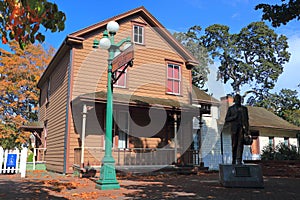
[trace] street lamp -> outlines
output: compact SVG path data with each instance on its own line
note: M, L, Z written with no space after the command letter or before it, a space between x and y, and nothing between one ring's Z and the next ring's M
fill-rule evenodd
M112 136L113 114L113 101L112 86L113 88L112 79L112 62L116 52L120 47L122 45L126 42L131 42L130 38L126 38L115 44L114 39L115 34L119 29L119 24L114 21L110 21L107 25L107 29L103 33L103 37L100 41L98 40L94 40L93 48L98 48L99 45L103 49L108 50L109 54L108 63L107 89L107 94L106 117L106 121L105 144L105 155L102 160L102 166L100 172L100 178L96 182L96 188L104 190L117 189L121 188L116 178L115 161L112 155Z

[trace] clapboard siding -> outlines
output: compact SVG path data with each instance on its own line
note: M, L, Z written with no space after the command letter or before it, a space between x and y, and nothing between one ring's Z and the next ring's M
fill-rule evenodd
M66 121L66 106L67 98L68 70L68 66L70 58L69 55L69 51L62 57L61 61L52 74L50 78L50 84L51 94L49 104L46 109L45 100L42 107L45 112L43 115L42 120L47 120L48 122L47 127L48 131L47 142L47 151L45 157L47 164L47 169L54 171L63 172L64 156L64 144ZM47 87L43 87L42 93L47 93Z
M47 86L45 83L40 91L40 100L39 105L40 103L39 108L39 121L40 121L44 122L46 119L46 104L45 106L46 102L47 88Z
M167 98L177 100L186 103L189 101L188 96L188 92L190 92L190 82L191 84L190 70L186 69L183 58L158 34L157 29L152 27L148 24L139 16L135 16L135 18L130 18L120 25L120 29L115 37L115 41L117 42L129 36L132 37L132 24L136 22L143 22L145 24L145 45L135 45L135 51L134 66L128 69L127 82L127 87L125 90L120 88L115 88L114 92L121 93L125 93L160 98ZM97 50L92 49L93 41L95 38L100 39L102 36L102 31L91 35L84 40L83 48L75 50L74 63L74 72L73 76L74 82L72 97L73 99L80 95L104 90L106 89L107 73L107 58L108 54L106 50L97 49ZM167 61L173 61L181 65L182 78L181 95L177 96L166 94Z

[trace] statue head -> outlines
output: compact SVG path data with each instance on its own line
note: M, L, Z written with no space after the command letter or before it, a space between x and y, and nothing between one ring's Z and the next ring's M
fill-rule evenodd
M234 98L234 103L238 105L241 105L242 97L238 94L236 94Z

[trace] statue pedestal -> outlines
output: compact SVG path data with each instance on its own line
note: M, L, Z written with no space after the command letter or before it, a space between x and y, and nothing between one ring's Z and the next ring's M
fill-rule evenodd
M233 187L254 188L263 188L264 186L262 171L261 166L256 164L235 165L229 164L220 164L219 167L219 179L221 184L225 187Z

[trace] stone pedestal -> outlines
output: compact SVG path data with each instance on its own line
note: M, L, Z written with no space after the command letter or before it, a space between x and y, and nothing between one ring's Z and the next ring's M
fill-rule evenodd
M262 171L261 166L256 164L235 165L227 164L220 164L219 167L220 171L219 172L219 179L221 184L225 187L235 187L254 188L263 188L264 186Z

